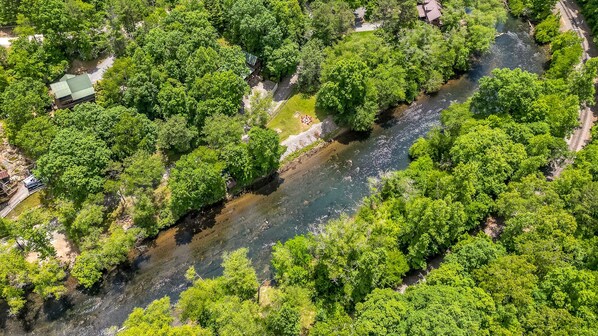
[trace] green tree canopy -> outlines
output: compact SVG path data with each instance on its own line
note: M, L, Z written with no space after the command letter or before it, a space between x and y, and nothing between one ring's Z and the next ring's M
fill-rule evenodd
M243 300L248 300L253 298L257 294L258 283L255 271L251 265L250 261L247 257L248 249L240 249L228 254L224 254L222 266L224 270L223 273L223 286L228 294L237 296Z
M18 80L11 83L0 96L0 101L2 104L0 108L6 121L7 134L10 141L14 141L17 136L19 130L29 121L33 119L37 116L41 116L45 115L46 111L49 107L52 101L47 89L43 83L34 80L30 78L27 78L22 80Z
M218 202L224 198L226 191L225 181L222 175L223 163L218 160L218 156L216 152L210 149L204 147L200 147L190 154L182 156L173 169L168 183L172 195L171 204L172 209L175 214L182 215L189 211L202 208L204 206Z
M45 183L52 187L52 191L58 195L80 201L86 198L88 194L100 191L104 181L103 174L110 158L111 153L104 142L93 135L71 128L67 128L60 131L50 145L48 153L39 158L35 172Z

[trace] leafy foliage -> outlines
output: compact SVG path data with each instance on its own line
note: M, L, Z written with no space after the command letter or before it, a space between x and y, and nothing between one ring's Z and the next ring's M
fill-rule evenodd
M50 145L49 152L38 159L38 166L36 172L41 179L59 193L68 195L75 200L83 200L90 194L100 191L103 185L102 174L107 165L110 158L110 152L105 143L93 135L81 132L72 128L66 128L58 133Z
M555 181L547 181L545 172L569 156L563 139L576 125L576 114L587 91L565 81L585 81L593 75L592 61L585 70L568 69L565 77L549 70L543 78L520 70L499 69L480 81L480 89L469 102L454 105L442 112L441 125L416 142L410 151L413 161L405 170L389 173L373 184L372 195L364 199L355 216L333 220L303 235L275 245L271 256L277 286L259 289L259 305L254 303L257 280L243 249L225 256L223 276L212 279L200 279L182 295L178 307L185 321L208 327L215 333L296 335L306 333L311 335L466 334L590 334L597 327L596 252L597 215L594 210L598 173L598 152L595 144L588 145ZM367 100L371 57L366 59L357 56L335 59L338 48L323 67L323 83L318 99L329 108L333 106L342 118L349 111L356 113ZM427 268L431 258L443 254L445 259L421 281L402 292L397 291L407 271ZM573 40L563 36L553 39L553 51L573 47ZM245 146L228 144L225 152L243 153ZM388 96L403 94L389 85L379 84L381 88L389 88ZM230 169L240 176L246 173L235 164ZM289 299L304 295L310 302ZM314 306L318 309L314 318L308 318ZM238 328L240 319L245 320L245 329ZM378 81L391 80L391 76L380 76ZM562 69L557 60L551 66ZM247 147L251 147L253 129Z
M223 163L219 162L216 151L200 147L190 154L183 156L176 164L171 173L169 184L172 194L172 208L174 212L181 215L193 209L197 209L207 205L212 204L224 198L226 189L224 177L221 174Z

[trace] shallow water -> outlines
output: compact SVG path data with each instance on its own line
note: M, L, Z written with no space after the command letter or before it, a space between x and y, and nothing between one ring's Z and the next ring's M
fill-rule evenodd
M369 135L346 134L297 166L277 177L273 182L254 192L243 195L223 205L202 213L189 215L177 225L159 234L157 238L145 246L145 252L107 278L98 293L92 294L75 291L62 300L33 306L22 320L0 318L0 326L6 334L15 335L29 333L41 335L99 335L111 326L121 324L134 307L147 305L155 299L168 295L175 301L181 291L189 286L183 275L192 264L202 277L219 276L222 253L246 246L261 279L270 277L269 262L272 244L303 233L343 213L353 213L361 200L369 191L367 179L389 171L403 169L408 165L408 150L415 140L424 135L439 122L439 112L454 101L464 101L473 94L479 79L499 67L520 68L539 73L547 59L545 51L534 44L527 24L510 19L501 29L504 33L499 36L490 53L481 57L477 65L460 79L451 81L437 94L423 97L409 107L401 107L384 116L381 121Z

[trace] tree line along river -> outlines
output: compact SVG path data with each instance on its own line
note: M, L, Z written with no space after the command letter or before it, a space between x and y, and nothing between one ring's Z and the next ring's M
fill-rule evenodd
M284 241L298 234L302 234L331 219L338 218L341 213L351 214L357 207L361 199L369 193L368 178L379 176L386 172L405 168L408 164L408 149L416 139L425 135L431 128L439 123L440 111L455 101L464 101L472 95L480 78L489 74L493 69L502 67L517 68L540 73L547 59L546 51L535 44L526 24L511 18L499 30L500 34L490 52L479 59L468 73L446 84L438 94L423 96L410 106L399 107L382 115L374 130L368 135L346 133L311 157L303 159L302 163L276 177L272 182L253 192L245 194L220 206L187 216L175 226L160 233L156 239L146 243L141 254L131 258L131 261L106 277L102 286L94 293L73 291L60 300L37 305L27 311L20 320L0 317L0 332L9 335L31 334L44 335L100 335L108 328L122 323L135 306L145 306L155 299L168 295L175 302L179 294L189 285L183 274L193 264L201 277L219 276L222 253L246 246L260 278L270 278L269 264L271 248L277 241Z

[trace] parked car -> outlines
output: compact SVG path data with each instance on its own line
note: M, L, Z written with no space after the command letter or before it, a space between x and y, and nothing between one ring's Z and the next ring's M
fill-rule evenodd
M26 188L30 191L32 191L42 187L44 185L33 175L31 175L26 178L25 178L23 182Z

